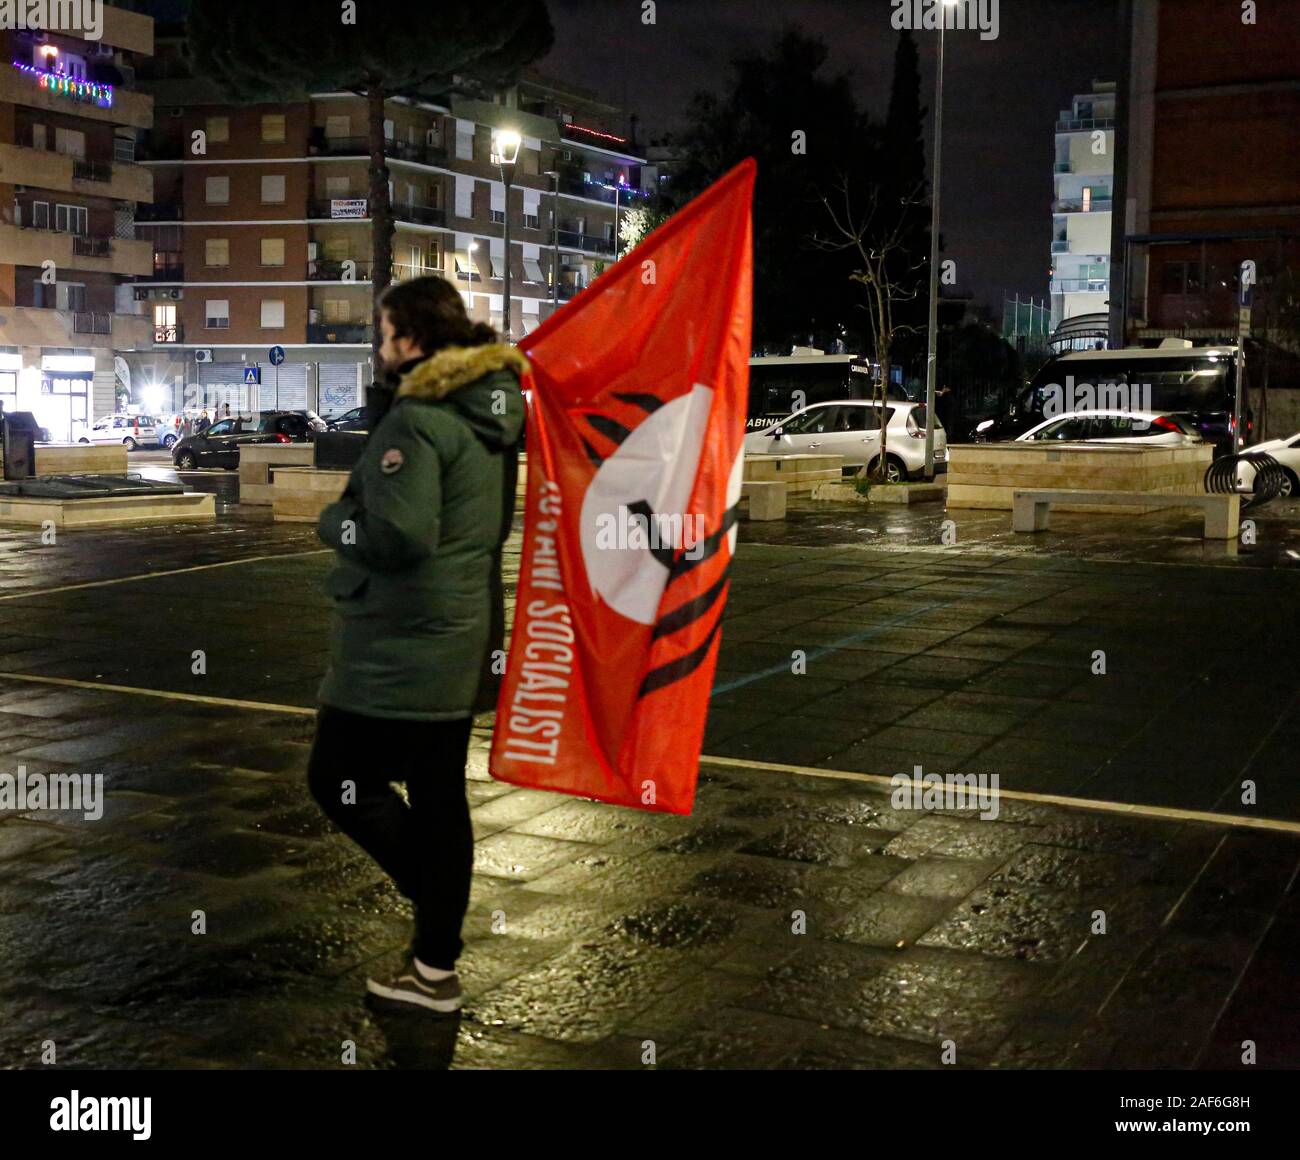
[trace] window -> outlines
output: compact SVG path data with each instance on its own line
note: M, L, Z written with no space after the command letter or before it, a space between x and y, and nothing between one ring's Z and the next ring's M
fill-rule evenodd
M205 181L205 200L208 205L224 205L229 203L229 176L208 176Z
M350 118L346 115L331 115L326 118L325 133L327 138L348 138L351 132Z
M62 309L77 312L84 312L86 308L86 288L84 284L74 284L60 283L59 289L63 298Z
M429 268L436 271L440 271L443 267L443 258L442 245L440 240L434 239L429 242L427 263Z
M277 204L285 202L285 176L271 174L261 176L261 201L265 204Z
M1170 295L1198 294L1202 287L1202 282L1199 262L1165 262L1161 271L1161 293Z
M233 418L228 418L215 423L209 427L205 433L205 437L210 438L218 436L230 435L236 433L236 428L237 420Z
M264 114L261 118L261 142L266 143L283 143L286 139L286 118L284 114Z
M1055 421L1036 433L1034 439L1039 440L1066 441L1079 440L1087 438L1089 424L1088 416L1070 416Z
M457 120L456 125L456 140L455 155L458 160L474 160L474 133L475 127L473 122Z
M114 136L114 159L118 161L135 162L135 149L136 143L133 137Z
M523 218L523 224L525 228L536 229L541 228L538 214L525 214Z
M385 141L390 142L394 140L395 130L394 120L390 119L385 119L383 123L383 132Z
M782 423L780 427L784 434L818 434L833 431L838 408L834 406L816 406Z
M229 141L229 118L225 116L212 116L207 118L206 125L206 137L208 143L223 143Z
M224 267L229 265L229 240L224 238L210 238L205 241L205 266L210 267Z
M494 209L490 211L490 218L493 223L498 224L503 224L505 220L505 215L504 210L498 210Z
M70 233L84 236L88 231L88 212L85 207L72 205L56 204L55 229L60 232Z
M323 245L323 252L327 261L347 261L350 256L348 241L346 237L332 237L324 240Z
M55 151L60 154L80 159L85 159L85 132L57 127L55 131Z
M45 229L49 229L49 203L44 201L37 201L32 203L32 225L37 228Z
M261 303L261 327L265 329L276 329L283 328L285 324L285 304L283 300L268 300L264 299Z
M349 322L351 313L349 300L344 299L326 299L323 304L323 314L325 323L338 324Z
M207 300L205 304L205 327L212 329L228 329L230 324L229 315L229 300Z
M524 257L523 264L525 276L525 281L535 283L543 283L545 280L538 261L534 258Z
M261 265L266 266L283 266L285 262L285 242L283 238L262 238L261 243Z

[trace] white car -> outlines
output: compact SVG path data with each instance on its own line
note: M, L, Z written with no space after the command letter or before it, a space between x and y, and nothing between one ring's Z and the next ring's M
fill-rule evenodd
M121 443L130 451L142 446L158 446L159 438L153 417L117 413L99 418L87 432L80 437L79 443Z
M1266 452L1282 466L1284 478L1279 494L1283 497L1300 497L1300 433L1285 438L1265 441L1243 449L1245 453L1256 452ZM1247 464L1242 464L1238 475L1244 490L1251 491L1254 477L1254 468Z
M1044 440L1150 446L1180 446L1201 443L1202 439L1193 427L1178 416L1170 413L1097 409L1070 412L1045 420L1018 436L1016 441L1024 442Z
M803 408L769 428L744 436L744 453L785 455L806 452L842 455L844 472L854 472L878 459L880 453L881 429L880 406L875 401L854 399L819 403ZM925 409L923 403L890 399L885 405L888 413L885 444L886 476L892 483L919 477L924 473L925 445ZM934 443L935 473L947 471L946 433L936 419Z

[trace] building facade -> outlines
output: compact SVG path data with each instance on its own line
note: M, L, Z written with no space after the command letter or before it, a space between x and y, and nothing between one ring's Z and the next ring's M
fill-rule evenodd
M1112 216L1116 86L1114 82L1094 82L1090 93L1074 95L1070 109L1061 111L1055 127L1053 222L1051 253L1051 326L1055 329L1068 319L1105 315L1109 293L1109 262Z
M1256 261L1258 277L1250 335L1294 343L1278 331L1281 313L1273 287L1288 295L1300 276L1300 6L1226 6L1207 0L1128 0L1123 9L1127 64L1120 94L1121 139L1116 180L1124 212L1116 217L1112 246L1114 277L1109 320L1112 344L1152 345L1169 336L1202 344L1236 340L1238 332L1238 271L1242 260Z
M136 137L152 125L152 98L136 89L136 71L153 51L153 20L147 16L105 6L97 28L0 28L0 318L0 402L7 411L31 411L55 440L76 440L96 417L115 410L117 354L150 340L147 321L133 300L132 281L154 271L153 246L135 238L135 205L152 201L152 175L135 158Z
M229 105L205 80L183 75L183 41L159 48L160 73L150 85L158 115L142 151L154 178L154 203L141 209L137 232L152 248L154 270L139 292L151 320L150 341L129 357L144 380L171 385L175 406L228 402L240 410L276 407L338 413L362 402L371 377L372 289L367 102L352 93L324 93L287 105ZM628 139L611 128L616 112L587 95L532 77L491 99L453 92L431 100L393 99L387 103L383 137L395 223L392 251L394 280L437 273L459 286L471 316L502 329L505 262L511 271L510 338L519 339L591 281L617 254L616 216L625 205L644 201L641 164ZM515 131L523 138L508 198L494 155L494 131ZM510 219L510 254L504 250L506 213ZM273 367L269 352L283 349L283 362Z

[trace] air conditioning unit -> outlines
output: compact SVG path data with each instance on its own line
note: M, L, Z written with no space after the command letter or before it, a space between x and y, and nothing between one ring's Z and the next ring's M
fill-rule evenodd
M172 289L167 292L167 297L174 300L178 300L182 298L182 291L179 289Z
M197 349L194 351L195 363L209 363L213 362L213 353L211 349Z

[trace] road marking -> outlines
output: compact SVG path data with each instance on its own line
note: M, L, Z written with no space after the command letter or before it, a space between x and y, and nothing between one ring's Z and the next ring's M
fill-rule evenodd
M265 555L236 560L224 561L94 581L83 582L54 587L0 595L0 601L8 601L47 595L183 574L256 562L297 558L331 552L330 547L302 552Z
M1237 828L1256 829L1300 835L1300 823L1280 820L1175 808L1125 803L998 788L980 791L992 796L1033 803L1171 821L1192 821ZM890 788L896 784L892 776L763 762L753 760L701 755L700 764L751 769L837 779L859 781ZM924 782L908 777L907 781L913 788L924 789Z
M1108 801L997 788L985 791L992 796L1033 803L1169 821L1192 821L1214 825L1300 835L1300 822ZM108 692L307 717L316 715L316 708L151 689L100 682L0 671L0 680L5 680ZM861 782L892 789L896 783L891 776L701 754L699 765L746 769ZM908 784L924 790L924 783L909 777Z
M202 704L305 716L316 716L315 708L219 697L164 690L159 690L101 682L18 673L0 672L0 679L64 687L137 695Z

